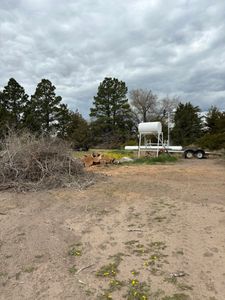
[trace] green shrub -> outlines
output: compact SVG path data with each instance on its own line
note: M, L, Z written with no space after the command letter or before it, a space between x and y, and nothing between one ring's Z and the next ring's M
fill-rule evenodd
M131 163L140 164L150 164L161 163L172 162L176 162L177 160L177 158L173 156L166 154L162 154L157 157L147 158L141 158L137 159L133 162Z
M206 148L210 150L217 150L225 148L225 132L223 133L211 134L207 134L203 136L203 137L198 140L198 145L202 147L202 148Z

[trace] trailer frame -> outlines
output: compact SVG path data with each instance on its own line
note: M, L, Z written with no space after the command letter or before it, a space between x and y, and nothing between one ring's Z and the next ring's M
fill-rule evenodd
M163 152L166 153L170 154L171 153L179 153L183 154L184 158L189 159L195 158L199 159L203 159L208 157L210 153L211 152L206 152L204 149L200 148L188 147L180 150L173 148L173 146L168 146L164 145L160 146L143 146L137 145L139 146L125 146L125 150L131 150L138 151L139 156L140 156L140 152L156 152L156 154L159 154ZM180 146L174 146L178 148Z

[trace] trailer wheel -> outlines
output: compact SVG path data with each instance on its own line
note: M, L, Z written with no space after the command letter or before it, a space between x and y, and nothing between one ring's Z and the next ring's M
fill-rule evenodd
M197 150L194 154L196 158L201 159L203 159L205 155L205 154L203 150Z
M194 155L194 154L193 150L186 150L184 153L184 157L188 159L192 159Z

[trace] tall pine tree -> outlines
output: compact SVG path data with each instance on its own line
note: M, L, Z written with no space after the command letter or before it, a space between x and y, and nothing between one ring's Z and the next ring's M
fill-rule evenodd
M24 88L13 78L10 78L7 85L4 88L0 95L0 110L2 115L3 113L3 120L6 126L6 122L9 127L13 127L16 129L20 128L22 126L22 122L24 111L24 109L28 101L28 96L25 92Z
M106 141L106 142L116 138L121 141L125 139L126 135L130 133L132 127L131 112L130 106L126 95L128 90L124 81L120 81L116 78L110 78L106 77L99 85L97 95L94 97L93 108L91 108L90 117L92 117L94 121L94 126L92 126L97 135L100 135L102 139Z
M55 87L50 81L46 79L42 79L40 83L38 83L36 90L34 94L31 98L26 114L26 123L30 123L31 130L36 131L42 133L46 133L48 134L57 129L57 117L59 113L60 107L60 103L62 99L60 96L56 96L55 91Z

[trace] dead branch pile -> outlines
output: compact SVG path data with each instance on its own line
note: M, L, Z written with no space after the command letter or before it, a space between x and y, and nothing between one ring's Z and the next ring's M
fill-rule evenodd
M57 139L47 138L43 137L37 138L26 133L19 136L11 133L1 145L2 150L0 156L0 190L11 188L22 191L25 190L34 190L57 187L74 186L81 187L91 181L90 174L85 173L83 167L83 163L78 159L74 158L68 146L64 142Z

